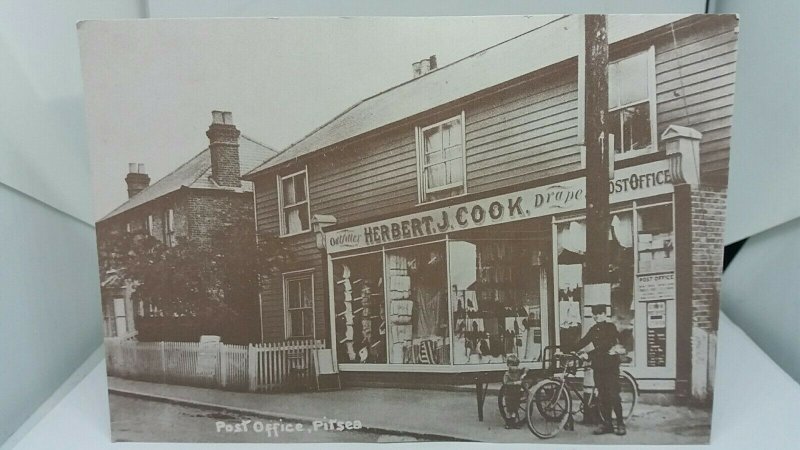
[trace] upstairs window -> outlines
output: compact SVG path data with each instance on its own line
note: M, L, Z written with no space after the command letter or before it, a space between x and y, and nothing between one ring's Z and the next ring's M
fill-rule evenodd
M283 177L278 176L278 189L279 203L281 214L280 227L281 235L284 236L296 234L310 230L310 213L308 197L307 168L302 171Z
M656 130L655 67L655 57L654 46L650 50L616 61L609 64L609 102L608 133L613 135L613 146L617 160L655 151L657 147Z
M419 202L423 203L466 193L464 129L464 116L463 111L461 115L417 130L417 141L419 181Z

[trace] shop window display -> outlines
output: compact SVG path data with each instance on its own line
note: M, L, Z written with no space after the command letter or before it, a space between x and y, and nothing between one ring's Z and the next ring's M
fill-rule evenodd
M544 251L531 241L514 241L467 240L449 242L450 274L454 332L454 364L467 364L503 363L507 354L517 354L522 362L540 361L542 348L541 299L547 299L546 265L543 260Z
M387 306L388 312L389 364L450 364L450 339L448 311L447 272L444 242L395 250L386 252L386 266L388 301Z
M585 239L586 231L583 221L572 221L563 223L557 225L557 269L558 291L558 305L556 309L558 316L558 329L560 345L568 348L574 346L581 337L582 323L583 266L585 259L586 244Z
M674 299L675 292L674 279L674 265L675 261L672 205L661 205L638 209L638 233L637 240L638 260L639 300L642 306L646 306L647 367L666 367L667 325L666 303Z
M634 274L633 230L632 212L612 214L609 247L609 280L611 284L611 312L610 319L616 326L619 333L620 344L625 348L629 357L635 360L634 347L635 300L633 290Z
M662 205L638 209L638 273L668 272L674 270L674 251L672 227L672 210L671 205Z
M558 253L558 289L559 337L562 346L572 347L583 334L583 316L591 316L584 313L583 282L583 270L585 262L586 241L585 243L586 230L584 222L576 220L557 225ZM629 357L634 358L634 342L635 304L633 291L634 267L632 213L627 212L612 214L608 245L609 259L609 277L611 301L610 319L616 326L619 333L620 344L624 345Z
M386 322L383 277L383 260L380 252L348 258L333 260L334 284L334 298L336 317L335 321L337 353L340 363L386 363Z

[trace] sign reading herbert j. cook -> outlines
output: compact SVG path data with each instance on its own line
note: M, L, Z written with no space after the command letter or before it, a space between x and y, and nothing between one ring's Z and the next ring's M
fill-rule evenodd
M464 230L578 210L585 208L585 178L577 178L565 182L536 187L516 192L420 212L326 233L326 246L329 253L335 253L353 249ZM657 161L646 164L615 171L614 179L609 182L610 203L614 203L673 192L668 161Z

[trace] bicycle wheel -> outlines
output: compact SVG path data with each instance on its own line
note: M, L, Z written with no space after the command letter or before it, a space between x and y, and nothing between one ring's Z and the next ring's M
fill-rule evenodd
M638 400L638 387L635 380L632 375L626 371L622 371L619 378L620 390L620 395L622 406L624 419L627 420L632 416L634 409Z
M632 415L638 399L638 387L635 380L632 375L626 371L622 371L619 376L620 396L624 420L628 420ZM597 399L598 406L598 410L600 414L601 420L605 421L605 418L602 413L603 408L599 406L599 399Z
M498 406L501 416L506 423L509 423L509 416L514 411L510 411L506 403L506 393L513 387L505 385L502 385L498 394ZM528 399L528 390L520 388L517 388L522 390L518 407L516 412L517 418L516 422L511 425L519 425L525 422L527 417L526 403Z
M566 386L559 382L552 380L543 380L531 389L527 406L527 416L529 428L533 434L542 439L552 438L559 433L569 418L572 402Z

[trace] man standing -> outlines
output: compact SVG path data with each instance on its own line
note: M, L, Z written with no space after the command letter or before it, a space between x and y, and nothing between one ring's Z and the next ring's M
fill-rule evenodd
M620 372L620 361L618 349L618 332L616 326L607 320L606 305L592 305L591 310L595 323L589 330L583 338L578 341L575 348L581 350L591 343L593 348L589 353L593 371L595 384L598 391L598 399L603 423L594 431L594 435L613 433L621 436L626 434L621 402L619 378ZM612 421L611 415L612 411L616 417L616 422Z

